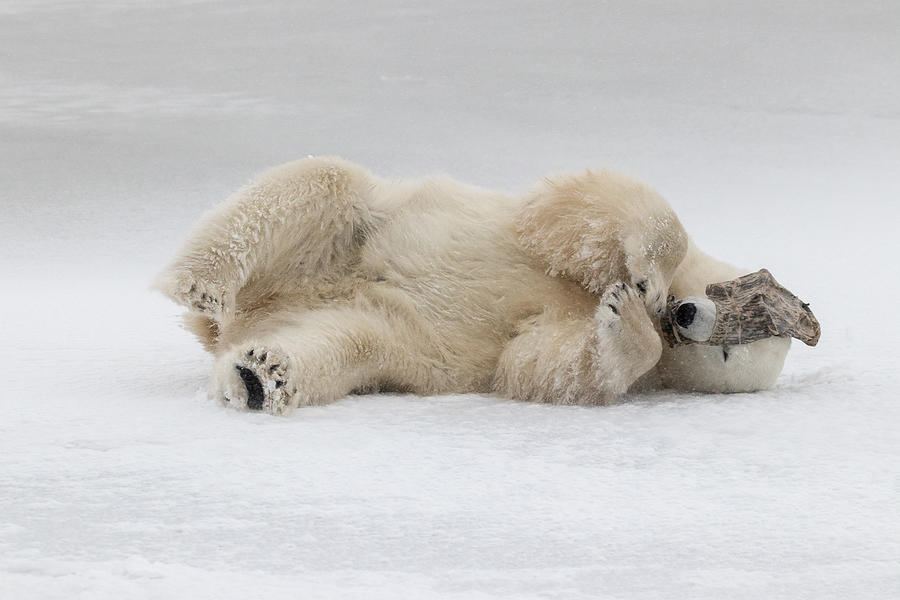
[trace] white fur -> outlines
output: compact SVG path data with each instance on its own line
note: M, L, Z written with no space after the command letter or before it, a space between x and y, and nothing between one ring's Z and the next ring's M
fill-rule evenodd
M247 406L248 392L238 372L252 372L266 392L262 410L278 414L296 407L327 402L357 390L406 390L422 394L493 391L517 399L566 404L601 404L613 401L640 380L688 390L742 391L769 387L780 370L789 341L767 340L735 349L725 362L720 348L695 347L668 349L661 343L656 324L667 294L701 294L707 283L730 279L743 273L703 255L693 246L668 204L648 186L606 170L547 179L528 196L516 197L468 186L443 178L395 182L380 179L357 166L337 158L312 158L275 167L206 216L172 264L159 275L154 286L190 309L184 322L216 356L214 391L237 408Z

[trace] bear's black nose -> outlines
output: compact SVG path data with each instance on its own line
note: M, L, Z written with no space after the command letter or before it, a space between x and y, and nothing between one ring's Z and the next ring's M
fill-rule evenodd
M678 325L683 328L687 328L693 323L697 310L696 305L691 302L687 302L680 305L675 313L675 320Z
M244 384L248 394L247 407L251 410L261 410L263 406L264 394L262 385L258 377L250 369L239 366L235 366Z

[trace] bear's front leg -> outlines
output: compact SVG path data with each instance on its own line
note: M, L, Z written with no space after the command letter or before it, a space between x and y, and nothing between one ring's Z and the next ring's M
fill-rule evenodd
M534 191L522 209L516 224L520 242L529 254L545 263L550 274L576 281L592 293L600 294L610 285L620 281L628 283L640 292L650 314L657 318L664 313L668 287L687 252L688 237L677 217L663 198L650 188L630 178L608 171L602 171L548 179Z
M625 265L630 281L630 285L641 297L649 314L658 320L665 314L668 291L668 283L658 259L649 258L642 250L644 243L639 236L633 236L623 241L623 248L625 255Z
M580 318L558 320L548 314L537 316L521 324L519 334L509 342L500 357L493 388L501 394L515 399L560 404L608 404L626 392L633 382L656 365L662 351L662 343L644 306L644 298L639 291L624 283L616 283L605 290L593 315Z
M625 393L632 383L656 365L662 355L662 342L645 309L646 293L621 283L610 286L602 296L594 317L596 327L592 355L593 379L607 398L615 398Z

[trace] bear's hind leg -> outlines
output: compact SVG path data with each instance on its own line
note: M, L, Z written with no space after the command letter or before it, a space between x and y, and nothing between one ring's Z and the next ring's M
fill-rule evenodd
M301 278L312 275L321 276L334 268L343 268L358 249L373 224L369 209L370 195L374 186L372 177L361 168L336 158L312 158L286 164L270 170L205 217L174 260L154 281L154 286L175 301L220 323L228 321L233 314L238 293L250 279L270 281L275 288L289 278Z
M494 383L494 390L513 399L560 404L608 404L626 392L632 384L658 362L662 350L661 341L647 313L642 295L628 285L620 283L609 287L602 296L593 316L579 319L555 320L541 316L527 323L501 354Z
M390 351L390 331L377 316L349 308L329 308L309 311L298 317L288 314L276 314L253 328L242 340L224 345L216 360L213 380L214 394L231 407L281 415L301 406L325 404L345 396L358 389L375 388L392 358Z

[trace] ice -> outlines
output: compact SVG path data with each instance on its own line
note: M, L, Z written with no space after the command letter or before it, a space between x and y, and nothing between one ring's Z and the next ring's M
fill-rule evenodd
M900 5L883 2L576 2L220 2L42 1L0 2L0 270L0 355L6 371L0 396L0 598L634 598L900 598L900 409L896 360L900 195ZM390 177L443 172L470 183L522 192L549 172L607 166L635 174L664 193L702 249L752 271L764 267L812 307L824 330L818 348L795 344L774 390L747 395L650 394L610 408L539 407L486 396L358 396L282 418L230 411L205 397L210 359L178 324L178 309L146 288L200 215L267 166L311 154L339 154Z

